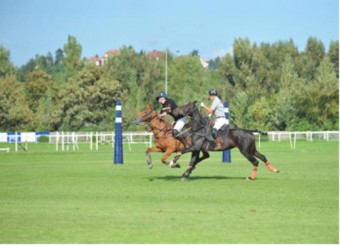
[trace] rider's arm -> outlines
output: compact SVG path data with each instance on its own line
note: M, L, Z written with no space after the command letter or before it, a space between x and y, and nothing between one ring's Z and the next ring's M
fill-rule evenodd
M162 118L166 116L167 114L166 110L165 110L164 106L163 106L160 111L158 115L157 114L158 118Z
M205 105L203 107L208 113L209 114L213 114L214 110L212 108Z
M210 107L206 106L202 101L201 103L201 107L205 109L208 113L209 114L213 114L214 110L212 107Z
M161 113L159 113L158 116L159 118L164 117L168 114L165 112Z

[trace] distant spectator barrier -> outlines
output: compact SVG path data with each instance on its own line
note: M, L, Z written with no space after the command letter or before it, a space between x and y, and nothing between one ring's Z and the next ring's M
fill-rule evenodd
M105 144L106 145L111 144L112 148L114 148L115 140L115 132L8 132L6 133L0 133L0 143L5 143L6 147L0 148L0 152L8 152L8 144L15 144L15 151L17 152L21 146L27 150L29 143L40 143L44 138L44 142L55 145L55 151L74 151L79 150L79 146L85 147L92 151L98 151L101 144ZM313 131L295 132L269 131L267 136L263 136L255 133L258 141L258 147L261 148L261 141L265 140L274 141L289 141L291 150L295 150L298 140L315 141L313 140L339 141L339 131ZM132 151L132 145L139 144L143 144L147 147L152 147L153 143L153 134L150 132L123 132L122 136L123 136L122 143L128 145L129 151Z

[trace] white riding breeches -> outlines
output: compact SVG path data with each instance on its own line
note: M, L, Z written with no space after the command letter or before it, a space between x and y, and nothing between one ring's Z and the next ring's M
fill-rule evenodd
M178 130L180 132L183 128L186 122L186 118L184 117L182 118L181 118L178 120L177 121L174 126L174 129Z
M229 120L223 117L219 118L218 117L215 121L213 128L217 129L218 131L221 127L222 128L223 125L227 125L229 124Z

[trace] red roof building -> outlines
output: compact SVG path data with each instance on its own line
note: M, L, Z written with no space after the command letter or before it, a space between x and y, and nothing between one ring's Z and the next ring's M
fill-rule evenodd
M105 59L106 58L110 55L113 55L120 54L120 50L118 49L115 50L113 49L109 50L104 54Z
M96 57L91 57L87 59L89 60L88 61L92 63L94 63L98 66L101 66L102 62L102 60L100 58Z
M152 51L146 54L147 57L152 58L158 60L160 60L163 56L164 55L163 52L162 52L155 50L153 51Z
M102 65L104 65L104 62L105 64L109 56L116 55L120 54L120 50L118 49L110 49L112 50L108 50L107 53L106 51L103 57L102 58Z

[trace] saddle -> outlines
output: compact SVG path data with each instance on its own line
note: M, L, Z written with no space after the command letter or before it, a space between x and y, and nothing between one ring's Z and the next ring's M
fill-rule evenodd
M226 136L227 134L228 136L229 130L229 125L225 125L220 129L218 131L218 135L217 139L220 138L222 138ZM209 127L209 133L206 134L206 139L210 142L215 142L215 139L213 138L211 133L212 127Z

